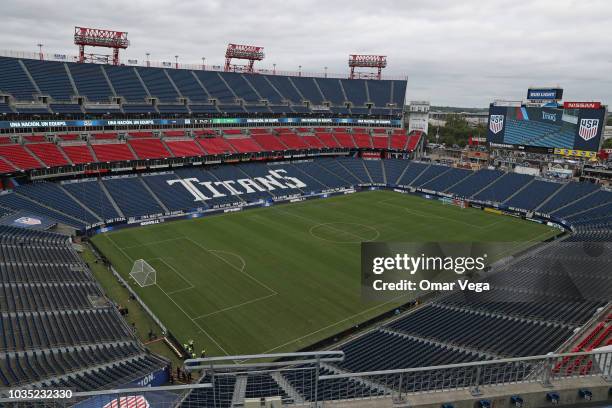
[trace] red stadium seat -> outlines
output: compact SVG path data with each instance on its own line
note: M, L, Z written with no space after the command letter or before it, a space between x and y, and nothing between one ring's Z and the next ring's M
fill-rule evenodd
M347 133L335 133L334 136L340 145L341 147L348 148L355 148L356 146L354 141L352 135L351 135Z
M68 165L69 163L56 145L52 143L46 143L28 144L28 148L43 162L49 167Z
M389 142L390 138L385 135L376 135L372 137L373 145L373 147L379 149L388 149L389 147Z
M262 147L264 151L280 151L287 150L287 146L280 141L277 136L267 133L257 133L252 135L252 139L253 139Z
M355 133L354 135L353 133L353 138L357 147L362 148L372 148L372 141L370 135L366 133Z
M214 155L219 154L235 153L237 151L222 137L215 137L211 138L204 138L196 139L199 144L206 153Z
M107 143L105 144L93 144L92 147L98 160L102 162L121 161L132 160L137 159L132 153L127 144L123 143Z
M96 140L107 140L116 139L118 138L118 134L113 132L109 133L97 133L91 134L91 137Z
M341 146L331 133L325 132L315 132L316 135L326 147L331 148L336 148Z
M166 143L167 146L174 155L176 157L188 157L201 156L205 154L196 141L192 140L183 140L177 141L167 140Z
M165 137L183 137L185 136L185 132L181 130L167 130L162 132Z
M264 151L261 146L256 143L252 138L248 137L242 138L233 138L227 139L228 143L237 151L240 153L252 153Z
M37 168L41 168L41 163L35 158L21 145L15 144L11 145L0 145L0 156L4 157L4 159L9 161L15 166L21 169L25 170Z
M300 137L302 138L302 139L310 148L321 149L325 148L326 146L317 136L313 135L304 135Z
M309 148L309 144L296 134L292 132L287 132L279 135L279 139L290 149L300 150Z
M154 136L153 133L154 132L146 131L142 131L140 132L129 132L128 135L132 138L150 138Z
M23 137L26 142L30 143L45 142L47 141L44 135L28 135Z
M1 156L0 158L0 174L5 173L10 173L16 170L17 170L12 164L7 161L5 161Z
M405 150L408 139L408 138L409 137L404 134L393 134L391 137L391 141L390 145L391 149L398 150Z
M92 152L90 148L86 143L81 145L70 145L62 146L62 149L64 152L74 164L92 163L96 161L92 155Z
M171 157L170 153L165 147L160 139L156 138L144 138L138 139L129 140L128 143L132 148L136 154L140 159L147 159L166 158Z

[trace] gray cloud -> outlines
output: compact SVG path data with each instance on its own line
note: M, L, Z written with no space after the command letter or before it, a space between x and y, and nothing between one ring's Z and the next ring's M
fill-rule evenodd
M4 0L2 4L1 49L35 52L37 42L43 42L45 52L75 54L76 48L72 43L73 26L79 25L128 31L131 45L122 57L140 59L149 51L153 60L173 61L176 54L181 62L199 64L203 56L209 64L222 65L226 44L232 42L265 46L266 58L259 66L270 68L274 62L279 70L295 70L301 64L304 71L321 72L326 65L330 72L347 73L347 58L349 53L380 53L388 56L387 75L409 75L408 99L426 99L437 105L485 106L494 98L521 99L530 85L562 85L566 91L566 99L611 101L612 93L610 39L612 35L612 2L605 0L575 1L571 0L468 0L388 1L252 0L189 0L170 2L158 0L107 1L31 0Z

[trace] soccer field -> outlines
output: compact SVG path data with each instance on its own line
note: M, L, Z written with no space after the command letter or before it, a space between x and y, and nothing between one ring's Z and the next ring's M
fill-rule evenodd
M371 191L361 193L187 220L121 230L95 236L93 242L127 280L134 260L144 259L157 270L157 284L141 288L132 280L132 287L180 341L194 339L197 354L202 347L211 355L238 354L293 351L314 343L375 316L409 300L407 296L386 304L364 303L360 297L360 241L507 241L524 250L525 244L540 241L558 233L556 229L511 217L495 215L474 209L463 209L414 196L387 191Z

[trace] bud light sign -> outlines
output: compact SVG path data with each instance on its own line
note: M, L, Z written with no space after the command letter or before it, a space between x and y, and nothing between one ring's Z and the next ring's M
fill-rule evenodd
M563 93L563 89L559 88L531 88L528 90L527 99L530 100L540 101L545 100L558 100L562 99Z

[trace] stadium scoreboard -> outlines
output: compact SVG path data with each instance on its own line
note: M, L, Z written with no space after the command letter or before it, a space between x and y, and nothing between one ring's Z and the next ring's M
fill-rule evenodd
M551 101L538 103L531 99L528 103L498 101L490 105L488 122L487 141L490 147L512 149L544 153L555 153L561 149L585 152L596 152L601 148L602 135L606 122L607 108L599 102L563 102Z

